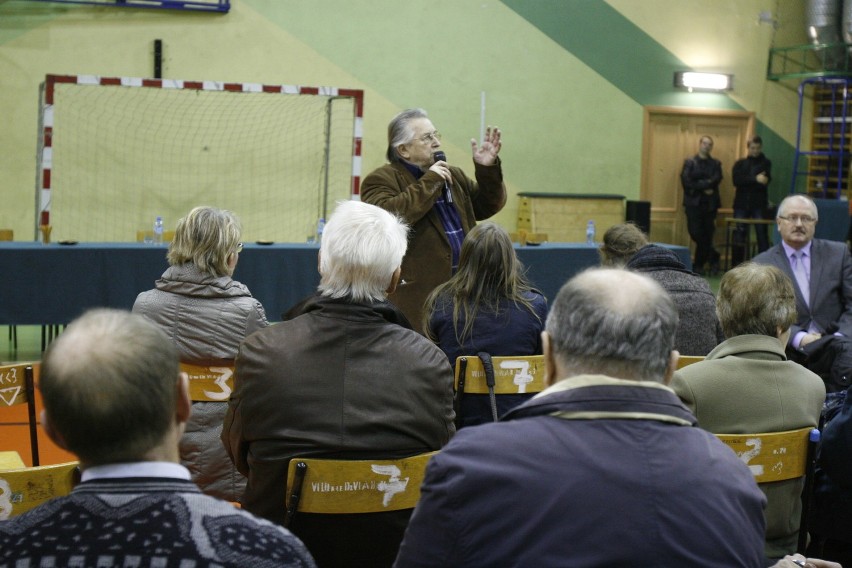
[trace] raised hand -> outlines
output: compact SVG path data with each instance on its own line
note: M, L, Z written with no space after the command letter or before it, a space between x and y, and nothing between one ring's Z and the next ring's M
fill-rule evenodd
M497 156L501 148L501 131L496 127L487 126L484 139L479 147L475 139L471 139L471 146L474 161L478 164L486 166L492 165L496 162Z

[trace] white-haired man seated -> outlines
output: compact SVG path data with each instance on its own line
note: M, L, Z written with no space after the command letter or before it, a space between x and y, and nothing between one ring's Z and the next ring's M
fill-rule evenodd
M443 352L419 334L399 324L399 313L385 298L398 284L401 262L407 246L407 227L395 216L378 207L355 201L340 202L326 224L320 251L319 269L321 276L318 295L307 300L299 316L251 335L242 345L236 361L235 386L222 438L238 469L249 477L242 503L245 509L276 522L284 522L286 473L289 461L297 456L349 459L375 459L403 457L440 449L454 433L452 402L452 370ZM410 511L367 515L296 515L289 528L304 541L321 566L390 566L399 546Z

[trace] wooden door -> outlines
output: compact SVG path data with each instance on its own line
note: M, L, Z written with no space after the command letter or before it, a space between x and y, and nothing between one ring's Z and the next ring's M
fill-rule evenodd
M700 137L707 134L715 140L712 156L722 162L723 180L720 187L722 207L717 218L716 247L724 245L724 219L731 216L734 189L731 178L731 170L736 160L746 155L746 141L753 132L755 114L743 111L681 109L657 107L646 107L644 125L641 199L651 203L651 241L683 245L690 245L683 208L683 190L680 180L680 174L685 159L696 154Z

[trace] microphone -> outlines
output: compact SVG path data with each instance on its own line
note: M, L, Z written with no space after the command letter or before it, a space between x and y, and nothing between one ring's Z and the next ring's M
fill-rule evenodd
M433 153L433 158L434 162L447 160L445 153L439 150ZM446 193L447 200L449 203L453 203L451 190L449 185L445 180L444 184L444 188Z

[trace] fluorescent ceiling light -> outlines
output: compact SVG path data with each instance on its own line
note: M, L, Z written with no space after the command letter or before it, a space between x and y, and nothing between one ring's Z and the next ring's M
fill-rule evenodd
M733 76L727 74L695 72L675 72L674 77L674 83L675 87L687 88L690 91L694 90L717 91L731 90Z

